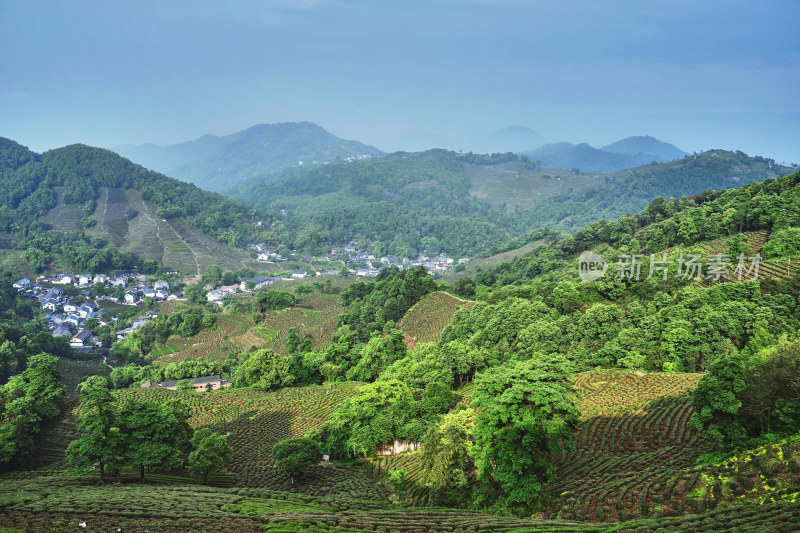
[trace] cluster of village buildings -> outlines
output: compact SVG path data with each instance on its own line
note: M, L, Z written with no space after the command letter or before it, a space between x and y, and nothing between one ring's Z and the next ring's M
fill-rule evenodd
M93 351L100 343L99 338L85 324L93 318L98 326L105 326L116 320L108 311L101 309L101 301L105 300L132 305L139 303L148 297L156 301L183 299L183 295L171 289L170 283L163 280L149 282L146 276L119 272L112 276L101 274L60 274L48 276L40 276L33 281L23 278L14 283L13 287L28 294L29 300L37 302L46 315L48 330L53 336L69 338L71 348L86 353ZM136 318L130 327L117 332L117 339L122 339L129 333L138 329L148 321L157 316L155 312L148 312ZM120 289L124 292L122 300L113 295L100 296L89 290L99 284L108 289ZM75 286L80 290L81 304L75 303L70 295L66 294L62 286Z
M184 299L183 294L175 290L173 285L164 280L149 281L147 275L117 272L112 275L98 274L59 274L39 277L34 281L24 278L17 281L14 287L29 294L29 299L37 302L45 312L49 331L53 336L69 338L71 347L88 353L101 343L91 330L84 326L88 320L95 319L101 327L116 319L101 308L100 301L104 299L133 306L150 298L153 302ZM331 262L346 257L342 262L350 274L365 277L376 277L384 268L395 267L401 269L423 266L431 273L444 272L468 259L455 260L444 255L430 257L422 254L415 259L405 257L401 259L391 255L376 258L373 253L359 250L355 242L342 247L331 249L329 255L315 257L303 255L302 259L307 262ZM298 269L283 277L263 276L242 279L239 283L214 289L206 294L207 301L222 306L226 298L236 293L258 290L282 280L300 279L315 275L339 275L342 269L320 270L313 273ZM279 262L289 260L265 244L257 244L258 260L270 262ZM117 331L116 339L122 339L156 316L153 311L140 316L127 328ZM80 288L83 303L76 305L60 286L69 286ZM90 289L99 284L115 292L117 296L98 296Z
M302 260L309 263L318 262L329 262L339 260L347 267L350 273L364 277L375 277L385 268L394 266L400 269L423 266L431 273L446 272L457 264L467 263L470 259L466 258L455 260L443 254L432 256L421 254L415 259L404 257L400 259L392 255L377 257L371 252L359 250L356 243L350 243L343 247L331 248L329 255L319 256L301 255ZM252 246L258 253L258 260L269 263L288 261L288 259L275 250L262 243ZM338 274L342 270L319 270L317 275L332 274ZM375 267L375 262L380 262L381 266ZM347 260L340 260L346 256Z

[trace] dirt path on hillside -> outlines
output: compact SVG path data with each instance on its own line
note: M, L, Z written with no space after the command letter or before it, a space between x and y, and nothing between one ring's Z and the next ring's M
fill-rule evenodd
M197 272L197 276L202 276L201 269L198 258L197 254L195 251L169 223L165 219L164 222L170 229L187 248L191 253L195 261L196 265Z
M166 225L178 238L191 253L196 265L197 276L201 276L201 270L198 258L196 252L188 245L177 231L164 219L163 221ZM150 214L145 202L143 199L142 203L145 212L145 216L156 226L156 237L164 250L164 254L166 254L167 247L161 239L160 236L160 226Z

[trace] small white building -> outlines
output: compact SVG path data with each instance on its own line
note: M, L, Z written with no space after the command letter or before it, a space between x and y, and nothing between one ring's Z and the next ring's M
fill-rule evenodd
M70 346L74 348L84 347L88 345L93 334L91 330L84 330L73 336L70 340Z
M135 304L138 300L139 296L138 289L134 287L135 288L130 288L125 290L124 300L126 304Z

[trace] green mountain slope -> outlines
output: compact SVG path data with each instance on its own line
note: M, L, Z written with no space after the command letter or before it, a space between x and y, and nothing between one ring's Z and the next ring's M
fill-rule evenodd
M28 261L38 270L44 269L52 258L62 257L72 267L85 270L116 267L130 267L135 260L150 259L169 267L195 274L214 262L236 266L246 259L246 255L234 247L263 237L267 232L255 223L263 219L253 210L215 194L148 170L106 150L80 145L73 145L38 155L8 139L0 140L0 231L9 234L10 247L25 251Z
M705 190L734 187L780 175L791 170L766 159L738 153L714 151L662 164L648 165L614 173L574 173L561 169L540 168L527 159L511 154L477 155L431 150L417 153L398 152L379 159L324 166L284 174L275 178L246 181L228 193L231 197L258 208L287 211L286 225L294 234L293 245L299 249L321 249L356 238L376 243L376 251L403 257L425 250L430 253L442 251L459 256L477 254L534 229L547 226L565 231L576 231L597 220L639 212L654 198L697 194Z
M338 138L315 124L308 122L295 123L261 124L227 136L206 135L194 141L164 147L152 144L119 146L113 149L118 153L146 167L197 185L205 190L222 191L245 179L270 176L289 168L300 165L315 165L366 155L374 157L382 155L379 149L358 142Z

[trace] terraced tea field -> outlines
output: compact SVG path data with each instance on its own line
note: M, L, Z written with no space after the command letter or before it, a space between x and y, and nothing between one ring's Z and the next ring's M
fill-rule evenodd
M124 215L129 206L128 198L124 189L120 188L98 188L97 207L91 218L98 223L86 232L97 236L116 246L123 246L129 230L128 221L126 221Z
M159 361L164 362L182 361L188 359L204 358L223 362L229 354L243 351L249 349L252 345L242 346L239 341L255 325L249 315L224 313L217 315L214 329L206 329L191 337L183 337L176 335L170 336L164 344L155 346L152 353L160 355ZM264 343L257 343L252 346L260 346Z
M565 455L558 468L555 482L550 488L553 500L546 516L595 521L624 520L636 517L647 517L657 512L670 515L682 514L695 510L683 508L688 482L686 475L700 455L715 448L688 432L688 421L692 411L689 403L689 395L700 379L701 374L643 374L628 372L591 372L577 376L576 385L584 395L579 404L583 419L575 438L576 451Z
M64 187L55 187L54 190L57 195L57 205L41 217L41 221L49 226L51 229L68 233L81 229L82 225L83 212L81 210L81 206L77 204L63 204Z
M399 324L399 328L405 333L405 341L409 348L418 343L427 342L437 342L441 337L442 332L452 319L453 315L458 307L468 308L474 305L474 301L464 300L444 292L438 291L429 294L424 297L407 312Z
M190 423L194 428L209 427L226 436L235 453L229 468L243 486L250 486L300 490L310 485L321 487L336 485L342 490L352 485L354 491L362 495L376 491L375 479L364 480L364 476L345 467L323 467L304 481L298 479L293 486L291 480L275 467L271 452L273 444L283 439L302 436L311 429L322 427L339 404L356 393L361 384L349 382L322 386L283 389L273 392L263 392L246 389L226 389L209 393L190 393L157 389L125 389L115 393L120 403L130 400L163 402L175 398L181 398L191 409ZM50 461L52 469L61 467L64 451L69 442L77 436L75 412L71 412L46 429L41 442L47 445L38 454ZM385 500L386 494L379 492L372 495Z
M691 413L687 396L701 376L600 371L576 375L576 384L584 392L580 404L585 414L576 437L576 452L565 455L558 468L557 482L551 486L552 504L538 519L521 519L492 516L460 510L418 507L393 510L390 492L377 475L376 463L318 464L293 481L276 467L270 451L275 442L322 426L338 404L358 391L359 383L347 383L287 389L269 393L246 390L226 390L203 394L147 389L117 391L118 401L183 399L190 406L192 427L209 427L225 435L235 451L230 477L215 480L218 486L236 482L237 488L196 487L183 475L148 474L148 484L97 486L94 476L79 478L57 471L64 463L51 463L49 472L5 474L0 485L0 525L16 527L45 515L58 522L90 517L97 531L112 524L127 524L132 529L161 524L167 532L205 518L243 529L264 525L267 531L488 531L509 532L560 531L735 531L796 531L800 521L798 473L800 469L800 441L765 446L719 463L695 465L700 453L714 449L686 432L686 423ZM382 470L402 468L407 471L406 486L410 503L425 506L427 497L419 471L419 453L405 453L382 461ZM74 434L74 418L67 417L45 431L51 448L39 452L57 460Z
M575 532L648 532L754 531L763 532L796 531L800 523L800 507L783 502L725 508L702 515L618 523L589 523L565 520L521 519L446 508L397 508L377 507L368 502L334 496L325 497L261 489L208 487L195 485L135 484L97 485L91 477L57 475L22 479L6 479L0 486L0 526L15 531L153 531L182 533L188 531L225 532L258 532L282 533L300 531L313 533L438 532L446 531L514 533Z
M298 301L297 307L276 311L268 311L262 324L254 324L251 314L218 314L215 329L202 331L193 337L185 338L178 336L171 336L165 344L156 347L155 352L161 355L160 362L171 362L202 357L222 361L231 353L246 351L254 347L261 348L265 347L282 354L287 354L286 344L290 327L298 327L301 337L310 336L313 340L313 346L317 347L329 341L336 329L339 314L347 310L339 304L339 296L319 293L306 296Z
M346 312L346 308L342 306L338 295L315 294L308 298L301 299L296 307L268 313L263 323L264 332L268 331L277 332L277 336L271 340L264 338L268 341L265 346L277 352L286 354L286 344L289 328L296 327L300 330L300 338L310 336L313 340L313 344L315 348L328 342L335 332L340 314ZM243 338L242 342L247 342L249 338Z
M99 359L91 360L72 360L63 358L59 358L56 368L61 376L61 380L67 389L66 393L68 397L76 397L76 387L89 376L98 374L98 371L101 367L106 375L110 371Z

